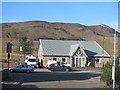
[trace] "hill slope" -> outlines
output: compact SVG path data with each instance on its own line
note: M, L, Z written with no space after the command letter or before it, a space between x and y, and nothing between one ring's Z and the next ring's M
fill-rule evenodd
M104 47L106 51L112 55L113 51L113 39L114 29L109 27L110 26L102 25L87 26L76 23L60 23L58 22L54 23L43 21L29 21L27 22L9 23L3 23L2 26L2 33L3 41L9 41L9 40L13 42L14 41L18 41L21 37L26 36L30 39L29 40L37 41L37 43L40 38L55 39L69 39L86 40L94 40L98 42L102 47L103 45L103 39L104 41ZM37 51L37 46L36 49ZM3 46L5 46L4 44Z
M113 35L114 29L113 29L109 27L104 25L105 26L101 25L91 26L87 26L79 24L67 23L51 23L43 21L32 21L28 22L12 23L3 23L2 27L3 29L3 38L7 40L8 39L13 39L11 40L18 39L23 36L27 36L26 35L30 38L28 39L37 40L40 38L44 38L61 39L86 39L84 40L94 39L94 37L95 37L99 38L104 36L107 37L113 37Z

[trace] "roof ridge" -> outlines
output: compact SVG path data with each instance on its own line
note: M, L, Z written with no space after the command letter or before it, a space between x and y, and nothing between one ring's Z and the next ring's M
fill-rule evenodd
M76 40L71 40L73 39L67 40L55 39L39 39L40 42L40 40L44 41L42 40L51 41L72 41L85 42L95 42L97 41L93 41L91 40L92 41L88 41Z

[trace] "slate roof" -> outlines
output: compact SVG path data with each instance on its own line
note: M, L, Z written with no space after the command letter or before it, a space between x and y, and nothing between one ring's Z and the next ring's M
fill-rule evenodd
M79 46L83 52L83 54L87 57L102 57L103 49L96 41L87 41L71 40L50 40L40 39L40 43L42 46L43 55L47 55L62 56L72 56L78 48ZM104 57L110 57L110 56L104 49Z

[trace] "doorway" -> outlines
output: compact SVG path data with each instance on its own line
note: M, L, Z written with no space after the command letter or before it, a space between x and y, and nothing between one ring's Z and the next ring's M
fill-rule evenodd
M74 60L74 66L77 67L82 67L83 65L83 57L75 57Z

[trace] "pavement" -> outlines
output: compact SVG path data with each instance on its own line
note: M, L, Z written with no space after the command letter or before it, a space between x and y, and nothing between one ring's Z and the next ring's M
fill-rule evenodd
M35 69L34 73L11 73L9 74L9 78L3 82L2 81L3 88L106 88L104 83L100 80L101 71L98 70L94 71L86 71L76 70L68 72L60 72L62 71L58 72L59 71L55 72L50 72L49 70L45 69Z

